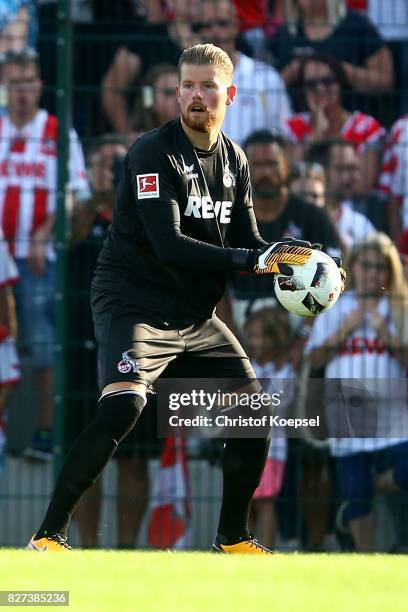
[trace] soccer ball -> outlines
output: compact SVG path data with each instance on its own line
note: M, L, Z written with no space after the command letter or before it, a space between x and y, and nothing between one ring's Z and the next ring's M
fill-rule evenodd
M303 316L316 316L330 309L336 302L341 292L342 282L340 272L334 260L328 255L318 250L313 250L309 260L303 265L292 265L293 276L288 276L281 274L275 274L274 286L277 299L289 312Z

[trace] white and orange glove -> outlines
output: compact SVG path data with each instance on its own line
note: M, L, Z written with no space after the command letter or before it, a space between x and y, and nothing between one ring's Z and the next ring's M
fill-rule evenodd
M258 252L254 269L254 274L270 274L281 273L289 276L293 274L292 265L304 265L310 257L313 249L322 249L320 244L312 244L307 241L299 240L292 238L286 238L281 241L269 244Z

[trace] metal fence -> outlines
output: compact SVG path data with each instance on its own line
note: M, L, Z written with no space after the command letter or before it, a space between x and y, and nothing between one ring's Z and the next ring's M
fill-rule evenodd
M53 7L40 9L40 35L38 46L44 82L43 105L58 116L56 214L54 235L55 261L55 284L48 296L54 304L54 328L51 388L53 409L51 461L40 461L24 456L37 425L36 405L45 401L42 375L33 359L31 346L20 336L18 342L22 379L7 401L7 454L0 478L0 546L23 546L40 521L67 450L76 436L95 414L97 395L96 349L89 305L90 280L102 239L86 237L80 248L72 246L69 214L71 202L69 170L71 126L75 125L87 152L110 125L101 109L102 80L121 45L151 48L152 41L139 24L135 35L130 24L120 19L112 25L109 21L72 21L70 0L59 0ZM290 439L282 487L274 502L268 498L270 513L276 512L278 524L276 546L283 550L353 550L352 539L345 520L344 501L340 491L335 459L330 454L329 445L316 440ZM118 543L148 547L151 514L163 445L155 440L155 420L148 418L134 438L125 441L119 459L111 461L103 477L102 493L95 491L82 515L82 538L75 523L72 532L72 544L96 545L107 547L115 547ZM192 535L188 545L193 548L206 550L214 534L221 498L220 444L205 444L193 438L186 447L189 470ZM363 493L374 498L375 550L407 549L408 545L406 492L374 494L371 489ZM398 81L396 88L384 94L378 91L372 96L354 93L354 103L359 102L388 129L393 124L407 96L401 77L404 73L403 50L408 43L403 39L392 44ZM259 299L258 308L270 305L271 287L266 281L260 284L239 276L231 286L238 318ZM366 214L378 231L389 231L385 196L377 194L358 209ZM146 113L147 100L152 94L152 85L140 79L128 92L138 113ZM239 119L243 124L252 122L250 111L245 112L245 103L251 105L252 88L266 77L254 75L241 90L243 114ZM383 472L390 467L389 459L379 453L365 469ZM133 513L144 517L136 540L137 522ZM275 93L269 85L262 94L266 98ZM242 36L240 49L246 50L248 41ZM291 90L295 101L304 90ZM294 318L291 329L302 327ZM159 45L161 37L157 35L152 45ZM345 104L353 105L351 92ZM118 487L124 503L118 502ZM290 231L297 231L296 223L292 223ZM135 134L142 127L135 122Z

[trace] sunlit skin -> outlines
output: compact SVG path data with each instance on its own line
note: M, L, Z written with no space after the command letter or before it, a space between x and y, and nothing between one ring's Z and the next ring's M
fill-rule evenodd
M180 110L182 126L193 145L208 151L216 144L218 136L225 114L227 106L233 103L237 92L236 86L228 82L228 75L220 68L211 64L200 66L183 64L181 68L180 82L176 89Z

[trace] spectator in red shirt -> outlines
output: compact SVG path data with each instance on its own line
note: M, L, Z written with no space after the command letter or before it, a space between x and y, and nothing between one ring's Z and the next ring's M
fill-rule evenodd
M303 113L299 113L286 120L285 130L288 140L294 144L293 156L295 160L301 160L304 155L304 148L309 143L327 138L342 137L346 140L352 142L360 158L361 170L358 188L358 192L361 196L372 189L376 183L379 167L379 162L385 130L375 118L359 111L350 112L344 108L342 94L349 83L340 63L333 57L318 54L303 58L301 62L300 80L307 111Z

